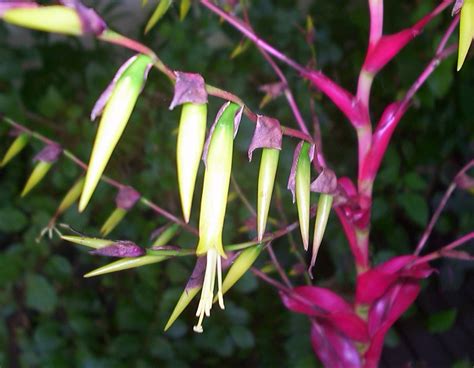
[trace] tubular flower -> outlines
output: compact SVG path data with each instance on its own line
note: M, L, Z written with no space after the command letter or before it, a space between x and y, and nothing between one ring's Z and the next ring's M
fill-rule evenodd
M334 196L337 191L337 178L334 172L328 168L324 168L320 174L312 184L311 182L311 191L320 193L317 210L314 231L312 255L309 270L310 276L312 276L312 268L314 267L319 249L322 241L327 224L333 202Z
M170 106L171 109L178 105L182 105L181 116L179 126L177 142L177 169L179 190L183 214L186 224L190 217L195 184L200 161L202 155L205 138L207 115L207 93L204 80L201 75L189 73L176 72L176 81L173 99Z
M263 148L261 158L258 183L257 208L257 226L258 240L261 241L265 231L271 200L275 179L279 159L279 155L282 145L282 132L278 120L258 115L257 120L256 129L250 145L248 155L251 162L253 150L257 148Z
M79 205L79 211L82 212L87 205L102 175L114 149L118 142L127 124L136 102L144 86L147 75L152 63L150 57L143 55L136 55L130 59L119 69L112 82L102 94L94 107L91 116L93 121L98 115L102 114L91 155L84 186Z
M222 243L222 235L231 173L234 131L240 120L242 109L238 105L228 102L223 106L219 112L206 144L205 157L206 166L201 203L199 227L199 241L196 252L198 256L206 255L206 265L201 296L196 315L199 319L193 331L202 332L202 322L205 315L209 317L213 302L216 277L217 283L219 306L224 309L222 289L222 280L221 257L226 258Z
M310 201L310 181L311 169L310 164L314 155L314 146L306 142L300 142L296 148L294 153L293 162L288 183L288 187L292 192L294 201L296 197L300 229L304 247L308 251L309 233Z

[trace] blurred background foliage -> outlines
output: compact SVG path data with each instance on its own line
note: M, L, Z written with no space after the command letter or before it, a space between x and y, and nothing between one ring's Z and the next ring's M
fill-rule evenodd
M161 331L190 274L194 259L180 259L97 278L85 279L81 275L108 262L58 239L35 241L64 194L81 172L63 157L39 187L25 199L19 199L20 190L32 168L31 158L42 147L36 141L0 173L0 318L0 366L47 367L179 367L248 366L271 367L313 367L316 363L309 342L307 318L287 312L281 305L276 292L247 274L227 296L225 311L216 311L206 323L204 336L192 333L194 303L166 334ZM467 62L461 73L454 73L455 56L444 62L416 97L413 106L397 130L376 182L371 245L371 258L377 263L397 254L411 252L433 210L456 171L474 155L473 102L474 62ZM90 39L65 38L0 25L0 111L61 143L87 161L96 127L88 117L96 99L131 52ZM258 87L278 80L253 46L232 60L228 57L241 39L238 33L202 8L194 6L184 22L178 20L177 3L146 37L142 31L155 2L142 9L138 2L104 1L90 2L113 28L152 47L165 62L177 70L200 72L208 82L240 95L255 110L263 96ZM349 89L354 90L367 43L368 18L366 1L278 0L250 0L250 16L257 33L304 65L312 56L303 34L307 15L314 17L317 67ZM167 110L173 90L163 76L153 70L132 118L108 168L108 175L131 185L165 208L179 214L175 167L175 140L179 111ZM354 177L356 170L356 139L348 123L317 91L312 90L293 72L283 67L306 120L310 121L310 100L314 101L321 122L325 154L338 175ZM373 120L377 120L385 105L403 94L432 56L437 43L450 18L447 11L375 79L372 102ZM336 217L332 215L317 265L316 284L334 288L349 298L355 275L351 256ZM427 248L432 250L472 229L474 222L474 202L466 193L457 192L447 207ZM101 183L86 213L79 215L74 207L60 219L83 233L95 236L114 206L115 190ZM254 126L244 120L236 140L233 175L251 202L255 204L258 160L248 164L246 152ZM115 239L128 239L147 246L151 231L166 221L138 204L110 236ZM432 8L436 1L404 1L386 2L386 32L393 32L415 21ZM442 271L429 282L444 290L458 290L472 271L472 263L443 261L436 264ZM234 243L252 238L256 233L242 228L251 215L234 195L226 221L225 243ZM296 220L295 209L285 188L295 141L286 138L278 174L277 190L288 221ZM455 310L431 315L419 314L435 334L449 329L456 318ZM277 118L285 125L296 126L282 96L260 111ZM273 245L288 272L297 259L289 250L290 238L282 238ZM194 248L196 239L182 232L173 243ZM4 124L0 125L0 147L5 150L11 140ZM210 120L223 101L210 100ZM284 221L275 205L270 214L276 221ZM192 221L197 224L198 195ZM267 255L260 256L259 265L267 265ZM304 277L296 274L295 283L304 283ZM394 331L388 343L398 344Z

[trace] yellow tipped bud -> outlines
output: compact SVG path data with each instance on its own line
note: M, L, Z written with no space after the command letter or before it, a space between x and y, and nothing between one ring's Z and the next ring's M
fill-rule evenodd
M53 164L52 162L40 161L38 161L32 172L23 189L21 194L21 198L27 195L44 177L51 168Z
M187 103L183 104L179 128L177 143L177 166L179 189L183 214L186 223L189 222L196 179L200 162L202 155L205 137L207 114L207 104Z
M1 162L0 163L0 167L3 167L17 155L21 152L28 142L29 140L29 134L25 133L20 133L22 134L18 135L9 148L5 154Z

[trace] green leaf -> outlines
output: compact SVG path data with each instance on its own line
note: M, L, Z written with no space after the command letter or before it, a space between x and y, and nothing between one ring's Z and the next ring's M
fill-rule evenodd
M56 306L57 302L57 295L55 290L51 284L49 283L47 279L40 275L28 275L26 278L26 302L27 306L40 312L48 313L53 312Z
M5 207L0 209L0 232L9 233L13 233L21 231L27 225L28 221L27 217L19 210L12 207Z
M412 221L419 225L423 227L427 223L428 219L428 207L425 199L421 196L416 194L410 193L405 193L398 196L398 199L406 214Z
M430 315L428 321L428 328L431 333L441 333L449 330L453 325L456 319L457 315L457 309L451 309L443 311Z
M230 331L232 336L237 346L243 349L247 349L252 348L255 344L255 340L253 335L251 331L246 328L242 326L234 326Z
M160 0L160 1L151 17L148 22L145 28L145 34L149 32L164 15L165 15L169 8L172 2L172 0Z
M180 19L181 21L185 19L185 18L188 13L191 6L191 0L181 0L180 7Z

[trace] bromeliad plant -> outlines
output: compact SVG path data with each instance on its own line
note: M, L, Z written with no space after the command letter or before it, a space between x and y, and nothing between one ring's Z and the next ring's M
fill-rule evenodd
M410 106L413 97L440 63L454 53L458 46L449 41L460 21L458 71L463 66L474 34L474 1L444 0L413 26L389 35L383 34L384 0L369 0L370 28L368 50L360 71L356 93L352 94L320 71L299 64L261 39L253 30L244 3L229 2L225 11L209 0L195 2L230 24L255 45L281 80L266 89L267 98L284 93L298 126L297 130L281 125L277 119L254 113L239 97L206 83L201 75L171 70L147 47L111 30L96 12L73 0L64 0L58 5L41 5L33 1L0 1L0 17L7 23L38 30L76 36L87 35L139 52L122 66L93 109L92 119L102 115L88 165L53 141L7 118L2 119L12 126L16 138L0 163L5 166L22 150L31 138L42 141L46 146L36 157L37 164L23 191L24 196L37 185L62 154L86 170L85 176L78 178L59 206L47 229L51 232L59 216L78 199L80 212L86 208L100 180L117 188L116 208L100 231L106 237L137 202L170 220L170 225L153 233L151 246L144 248L128 240L112 240L62 234L64 240L92 248L92 254L121 258L85 275L90 277L156 263L176 257L196 255L197 260L195 268L165 327L169 328L200 291L195 332L203 332L203 316L209 316L214 302L224 309L224 295L248 270L278 289L282 301L289 310L307 315L311 328L311 339L314 350L324 365L330 367L375 367L379 361L386 333L420 293L420 280L429 276L433 271L428 262L441 257L466 258L467 254L455 249L474 239L474 232L468 233L434 253L420 255L448 199L457 187L474 191L474 179L468 175L474 160L466 164L456 176L435 212L413 254L399 256L374 267L369 256L369 244L374 182L394 131ZM181 106L176 149L179 196L184 220L168 212L132 188L106 177L103 173L126 126L145 83L150 67L162 73L174 84L174 96L169 109ZM309 252L311 222L314 217L314 232L308 274L312 274L331 210L336 213L353 254L357 275L354 297L350 303L331 290L313 285L307 277L308 285L294 287L275 256L270 243L300 228L302 249ZM312 135L295 101L288 83L277 62L286 64L326 96L344 115L356 132L358 140L358 171L356 180L337 175L327 164L323 152L319 125L315 124ZM257 183L256 238L244 243L224 246L222 238L232 169L233 143L243 114L257 126L248 151L250 161L255 149L262 149ZM435 18L449 8L453 9L453 19L441 39L434 57L402 98L388 105L374 127L370 107L371 86L378 73ZM298 213L298 221L271 233L266 233L283 136L298 139L288 182ZM201 158L205 164L198 230L189 224ZM263 250L267 251L283 282L275 280L262 270L253 266ZM169 244L180 227L197 237L195 250ZM206 138L209 95L225 100ZM147 31L166 13L172 2L161 0L147 26ZM180 10L183 19L189 10L190 2L182 0ZM319 194L317 203L311 203L311 191ZM311 21L307 31L313 31ZM237 18L240 11L244 20Z

